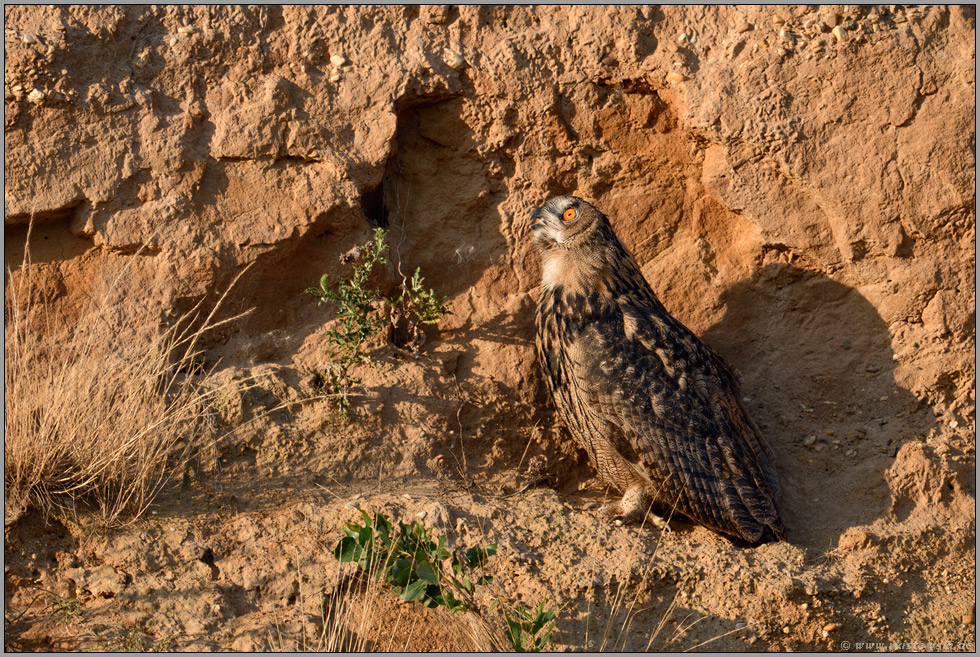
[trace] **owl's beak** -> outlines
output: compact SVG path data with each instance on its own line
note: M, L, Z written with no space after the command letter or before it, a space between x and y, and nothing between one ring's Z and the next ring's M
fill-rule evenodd
M535 207L532 211L529 217L530 225L531 230L535 230L544 226L544 224L539 222L534 221L537 219L540 219L542 214L540 207Z
M551 221L549 221L547 213L540 207L535 207L529 217L530 225L530 229L534 232L544 228L550 228L555 231L562 232L562 228Z

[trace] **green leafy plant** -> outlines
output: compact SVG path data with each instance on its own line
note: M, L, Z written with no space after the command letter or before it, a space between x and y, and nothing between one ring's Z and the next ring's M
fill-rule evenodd
M345 527L346 536L337 544L334 553L340 562L356 562L364 571L374 571L376 578L388 582L404 601L416 601L430 608L444 606L453 611L475 609L473 596L476 586L490 583L493 578L482 573L476 578L476 569L483 570L488 557L496 553L496 544L449 552L445 535L433 536L432 530L418 522L408 525L399 521L396 530L386 515L378 514L373 518L361 509L364 524L347 523Z
M367 285L376 265L389 263L385 254L390 249L385 242L388 231L379 228L374 231L373 240L348 252L342 259L354 265L350 279L338 281L335 287L331 284L329 275L323 274L318 287L308 288L305 292L318 297L318 303L336 302L336 316L340 329L331 329L324 332L334 349L330 354L331 362L324 372L317 374L314 382L317 388L328 391L344 420L349 416L349 397L353 388L362 382L351 373L352 366L371 360L365 350L366 343L390 325L393 336L404 333L410 336L407 342L417 354L424 336L420 328L422 324L433 324L450 311L444 299L425 287L418 267L410 279L404 279L398 296L388 297Z
M416 355L424 340L424 334L421 330L422 324L436 324L445 314L451 314L448 304L431 289L426 289L423 284L424 280L420 274L420 268L416 268L411 278L403 281L400 297L387 299L394 336L404 335L403 343L411 347Z
M555 610L546 610L542 601L534 610L520 603L513 611L514 619L509 616L506 611L503 612L508 626L504 634L518 652L539 652L549 643L554 627Z
M308 288L306 292L319 297L318 303L334 302L338 303L336 315L341 328L327 330L324 334L335 349L331 354L331 362L319 383L333 395L333 400L343 418L347 418L349 411L349 395L352 387L360 384L360 380L352 375L350 370L355 365L370 359L364 351L364 344L386 326L388 320L380 311L376 302L382 297L378 291L366 286L375 265L388 263L384 254L389 249L384 240L388 232L378 228L374 234L374 241L359 247L344 258L354 261L353 273L348 280L340 280L335 288L330 285L330 277L326 273L321 277L318 288Z
M409 525L400 521L395 529L388 516L379 513L372 516L362 509L363 524L356 522L345 523L344 536L335 546L334 555L341 563L356 563L365 572L374 573L375 579L388 583L404 602L417 602L429 608L443 606L453 612L472 611L482 616L498 604L495 598L487 609L483 609L476 599L476 587L490 584L494 579L484 572L489 558L497 553L497 544L449 550L446 535L435 535L431 529L416 521ZM554 627L554 610L546 610L542 601L535 611L520 605L512 611L513 619L504 611L507 627L503 634L516 650L537 652L547 645Z
M81 603L78 598L70 598L58 596L53 596L50 601L52 608L58 612L64 624L69 624L74 616L80 611Z

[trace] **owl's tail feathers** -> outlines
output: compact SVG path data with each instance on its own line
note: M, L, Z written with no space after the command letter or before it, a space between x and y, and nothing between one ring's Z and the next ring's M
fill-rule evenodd
M775 480L775 473L770 469L766 473L764 465L752 458L754 451L744 451L738 454L731 450L723 450L728 466L730 491L728 496L732 520L742 538L753 544L758 544L785 539L785 529L778 512L771 481Z

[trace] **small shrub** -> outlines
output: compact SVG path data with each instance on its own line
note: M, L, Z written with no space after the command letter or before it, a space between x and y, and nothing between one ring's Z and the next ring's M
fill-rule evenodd
M374 234L374 241L359 247L345 259L353 261L353 271L349 280L340 280L335 288L331 286L329 276L325 274L321 277L318 288L309 288L305 291L318 297L318 303L335 302L338 306L335 314L341 328L324 331L334 349L330 354L331 362L317 383L330 395L341 416L346 419L349 413L349 395L353 387L360 384L360 380L351 374L351 369L354 365L370 360L364 349L365 343L380 332L387 325L387 320L378 309L379 292L366 286L375 265L388 263L384 253L389 249L384 240L387 232L378 228Z
M409 337L403 343L411 348L416 356L425 338L421 330L422 324L436 324L444 315L452 313L444 299L435 294L433 290L423 287L424 280L420 275L420 269L417 267L411 278L403 281L400 296L386 300L389 308L393 334L397 336L402 332Z
M343 257L343 261L352 263L352 273L349 279L338 281L335 287L331 285L329 274L322 275L318 287L308 288L305 292L318 297L318 303L335 303L339 329L330 329L324 332L333 348L330 354L331 361L326 370L315 377L315 386L330 395L342 418L348 419L350 406L349 397L353 388L362 382L350 372L354 366L371 360L365 349L366 343L390 325L394 336L403 331L410 336L408 343L416 354L422 340L421 325L435 323L450 311L444 299L425 287L418 267L410 279L404 280L398 297L384 297L378 290L368 287L368 282L376 265L389 263L385 255L389 248L385 241L387 230L378 228L374 231L373 241L357 247Z
M63 623L67 625L78 613L82 604L78 598L70 598L58 596L53 596L50 601L52 609L56 611L60 616Z
M346 536L335 545L334 554L341 563L356 563L363 571L374 574L374 579L388 583L404 602L417 602L429 608L443 606L453 612L472 611L482 618L499 604L495 598L485 610L476 600L476 588L491 583L494 579L484 572L487 560L497 552L497 544L448 550L446 535L434 535L433 530L416 521L409 525L399 521L396 530L386 515L378 513L373 517L362 509L363 524L355 522L346 523L344 530ZM509 614L503 611L507 624L504 635L514 650L538 652L548 644L554 627L554 610L546 610L543 602L534 610L520 605Z
M506 637L518 652L539 652L549 643L554 627L555 612L551 610L545 610L543 601L533 610L520 603L513 611L514 618L503 611L508 628L504 631Z

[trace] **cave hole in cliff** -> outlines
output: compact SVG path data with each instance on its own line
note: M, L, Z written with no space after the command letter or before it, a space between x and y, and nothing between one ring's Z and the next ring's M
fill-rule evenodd
M374 226L381 228L388 228L388 222L389 212L385 200L385 179L383 177L379 184L364 191L360 198L360 202L363 213L369 222Z

